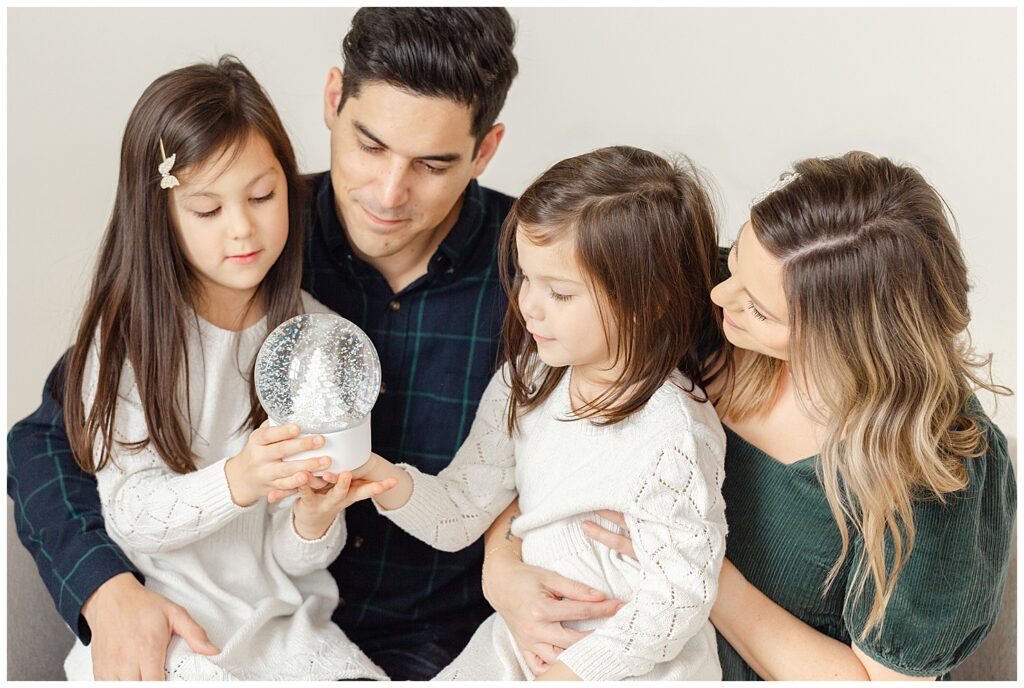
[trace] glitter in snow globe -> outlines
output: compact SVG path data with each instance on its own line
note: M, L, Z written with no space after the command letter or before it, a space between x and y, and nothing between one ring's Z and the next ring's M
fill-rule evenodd
M255 365L255 386L260 401L274 425L293 423L299 425L302 434L322 434L326 441L320 448L295 454L285 459L290 461L307 459L326 455L332 458L332 465L325 470L337 473L358 468L368 459L371 451L370 412L380 392L381 374L379 359L373 344L364 332L350 321L335 314L310 313L298 316L284 322L270 333L260 348Z

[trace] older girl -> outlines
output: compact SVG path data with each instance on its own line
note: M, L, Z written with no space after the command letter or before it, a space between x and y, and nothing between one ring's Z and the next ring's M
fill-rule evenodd
M347 478L328 489L312 490L310 473L330 464L325 457L285 463L281 458L322 445L322 436L300 437L296 426L267 427L251 381L256 352L268 331L298 312L327 310L300 290L303 190L291 144L267 94L239 61L226 56L215 65L197 64L167 73L148 86L128 119L122 143L120 177L112 216L102 243L98 265L70 361L65 395L66 425L71 446L84 471L95 473L108 533L146 577L146 586L189 610L216 645L194 652L176 635L167 649L164 671L142 679L272 679L315 680L386 676L330 620L338 599L337 585L326 568L345 544L343 508L357 497L371 495L385 486L364 485L350 492ZM77 641L64 665L70 680L93 678L89 649ZM299 489L299 497L270 506L265 498L272 490Z
M974 391L1006 392L983 377L988 359L975 356L970 349L967 270L940 196L913 168L863 153L804 161L755 205L728 257L730 277L713 289L712 298L724 311L727 375L710 389L728 434L725 492L730 531L718 598L710 617L720 633L719 651L725 679L885 679L944 676L979 646L997 617L1008 565L1016 498L1015 482L1004 436L981 409ZM539 593L516 594L501 585L515 575L517 591L552 579L513 563L500 539L492 537L484 589L538 665L558 654L545 642L564 615L552 604L543 605L546 624L532 627L512 605L527 606ZM628 540L590 524L587 533L628 554Z

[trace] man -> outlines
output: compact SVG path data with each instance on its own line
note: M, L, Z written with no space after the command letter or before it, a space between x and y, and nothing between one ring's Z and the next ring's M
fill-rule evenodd
M512 51L515 30L507 10L495 8L372 9L359 10L343 43L344 72L331 68L324 93L324 119L331 133L331 170L312 178L311 225L304 270L304 287L322 302L363 328L374 342L383 366L383 387L373 414L374 451L434 474L447 465L468 432L480 396L498 360L500 326L507 304L498 280L496 249L499 228L513 199L476 184L503 140L504 125L495 123L518 67ZM64 619L92 649L96 678L162 678L163 658L171 632L181 634L196 652L217 652L185 610L140 585L141 576L105 532L94 479L77 469L62 426L60 363L48 377L40 408L13 428L8 437L8 494L13 498L18 529ZM480 591L481 546L451 555L435 551L378 517L368 502L347 510L348 544L332 568L342 597L333 620L394 679L429 679L452 660L490 610Z

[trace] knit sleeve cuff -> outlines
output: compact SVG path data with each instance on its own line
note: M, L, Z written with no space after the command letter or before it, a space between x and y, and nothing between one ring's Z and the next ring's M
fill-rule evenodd
M607 638L596 634L591 634L561 652L557 658L584 681L608 681L621 680L634 674L620 658L622 647L616 647L614 642Z
M446 494L441 480L435 476L424 474L415 467L404 463L395 465L409 474L413 484L412 492L406 504L399 508L387 510L380 507L375 500L371 500L378 513L390 520L403 530L431 546L435 546L438 540L438 528L445 515L439 507L450 502Z
M343 512L339 513L323 535L315 539L307 539L297 532L294 523L294 504L297 498L289 504L282 504L273 516L273 526L274 530L272 544L274 557L284 570L292 576L301 576L326 567L337 557L344 545L347 535L347 530Z

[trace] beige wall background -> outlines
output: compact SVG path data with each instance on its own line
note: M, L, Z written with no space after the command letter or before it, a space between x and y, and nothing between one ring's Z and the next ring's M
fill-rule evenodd
M719 194L724 244L744 221L750 200L795 159L861 149L911 162L939 189L957 215L974 286L972 335L979 351L993 353L995 380L1016 387L1015 192L1016 112L1015 9L516 9L520 71L502 115L509 132L483 183L515 195L553 161L604 145L626 143L663 153L686 152L713 175ZM69 344L115 190L120 137L130 109L149 81L167 70L232 51L245 61L271 94L293 138L304 171L324 170L328 164L329 139L321 117L321 92L329 67L341 64L339 47L353 9L49 9L8 9L8 427L35 408L46 372ZM1002 398L994 415L1007 434L1015 436L1016 403ZM994 401L987 395L981 400L991 413Z
M520 71L502 115L509 134L482 182L514 195L554 161L604 145L629 143L662 153L685 152L701 164L716 181L725 244L745 219L749 202L795 159L862 149L917 164L956 212L974 285L972 335L979 351L993 353L995 380L1016 387L1016 138L1015 9L516 9ZM47 9L8 9L7 427L35 409L47 371L70 343L99 241L113 203L122 128L135 101L151 80L171 69L231 51L243 59L270 92L291 134L304 171L326 169L330 139L321 119L321 92L329 67L341 64L339 46L352 15L352 9ZM57 615L26 551L16 543L8 501L8 679L57 679L72 636ZM997 629L955 675L962 679L1015 679L1015 575L1012 570ZM1003 398L994 416L1009 436L1016 437L1016 403ZM994 400L985 394L981 402L992 412Z

